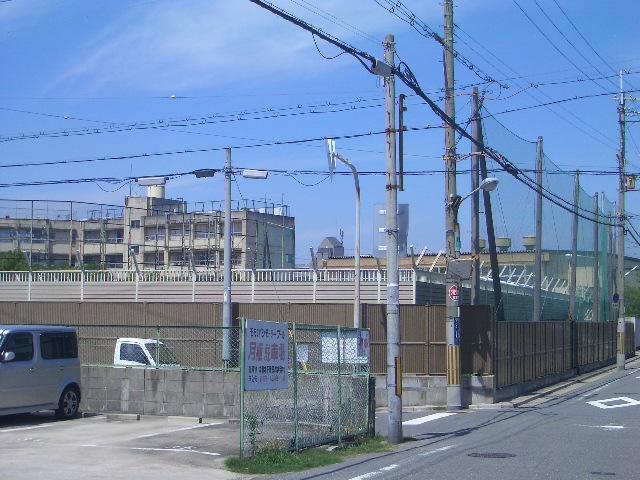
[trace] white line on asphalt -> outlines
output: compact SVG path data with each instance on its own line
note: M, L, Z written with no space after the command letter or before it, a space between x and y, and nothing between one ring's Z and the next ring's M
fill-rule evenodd
M4 433L18 431L32 430L34 429L45 428L53 426L53 424L42 424L44 425L39 425L24 427L10 428L4 429L0 429L0 433Z
M389 471L394 469L398 467L400 465L394 464L390 465L389 466L380 468L381 471Z
M423 424L427 422L450 416L456 413L448 413L442 412L440 413L436 413L431 415L420 417L402 422L404 426L419 425Z
M628 397L622 396L623 397L618 397L600 400L594 401L590 401L586 402L586 403L601 409L608 409L617 408L640 405L640 401L638 401ZM612 402L616 402L618 403L608 404Z
M134 439L138 439L147 438L155 436L170 434L178 432L208 427L213 426L220 425L224 422L218 422L214 423L200 424L181 428L165 431L152 433L138 436L134 437Z
M601 428L607 430L617 430L624 429L624 426L618 425L578 425L580 426L594 428Z
M348 480L364 480L380 474L383 472L379 471L376 471L374 472L370 472L354 477L353 477Z
M447 446L441 447L440 448L430 451L418 454L420 456L426 456L445 451L455 447L455 445L451 445Z
M170 452L187 453L193 453L205 455L216 456L220 456L220 454L218 453L204 451L194 450L186 448L160 448L138 447L132 447L131 450L146 451Z

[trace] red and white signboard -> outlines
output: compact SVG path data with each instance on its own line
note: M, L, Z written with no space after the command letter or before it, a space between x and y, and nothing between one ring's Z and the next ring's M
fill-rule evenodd
M455 285L453 285L449 287L448 294L449 298L453 301L457 301L458 299L458 287Z

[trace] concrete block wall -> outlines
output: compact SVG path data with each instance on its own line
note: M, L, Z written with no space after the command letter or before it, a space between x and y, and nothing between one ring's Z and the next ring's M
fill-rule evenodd
M420 406L446 406L446 394L447 380L446 376L418 375L405 375L403 377L403 390L402 397L403 407ZM495 383L493 375L478 376L464 375L462 379L463 395L463 403L468 405L475 404L490 404L495 402ZM376 407L388 407L386 383L386 375L375 375L376 387L375 386Z
M82 366L82 411L100 413L113 412L152 415L174 415L181 416L239 418L239 372L225 372L170 369L151 369L116 367Z

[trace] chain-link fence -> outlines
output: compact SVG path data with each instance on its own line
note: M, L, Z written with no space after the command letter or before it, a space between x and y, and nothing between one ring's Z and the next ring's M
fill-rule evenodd
M115 365L137 367L173 367L177 368L215 370L237 370L239 365L239 327L150 326L78 325L79 356L83 365ZM228 343L228 355L224 354L224 342Z
M369 351L369 331L345 328L338 326L321 326L299 325L292 323L287 327L287 382L277 390L250 390L248 384L252 370L251 362L255 359L255 348L248 329L244 328L242 334L245 352L241 356L243 363L241 367L241 454L249 456L263 450L296 450L326 443L339 442L353 435L367 433L370 418L369 403L370 398L369 385L370 360Z

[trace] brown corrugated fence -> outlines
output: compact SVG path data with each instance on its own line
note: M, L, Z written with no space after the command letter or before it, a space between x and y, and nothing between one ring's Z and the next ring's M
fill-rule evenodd
M496 375L496 386L501 387L512 385L593 365L611 362L616 358L616 323L528 322L509 322L495 323L489 306L461 306L461 332L462 336L461 365L463 374ZM135 327L222 326L222 305L218 303L177 303L33 302L0 302L0 324L118 325ZM400 305L402 371L408 374L444 375L446 371L446 313L444 305ZM302 324L351 326L353 322L353 306L348 304L233 303L233 319L240 317ZM362 304L362 326L371 331L371 372L386 373L386 304ZM625 348L628 353L634 352L633 326L628 323Z

